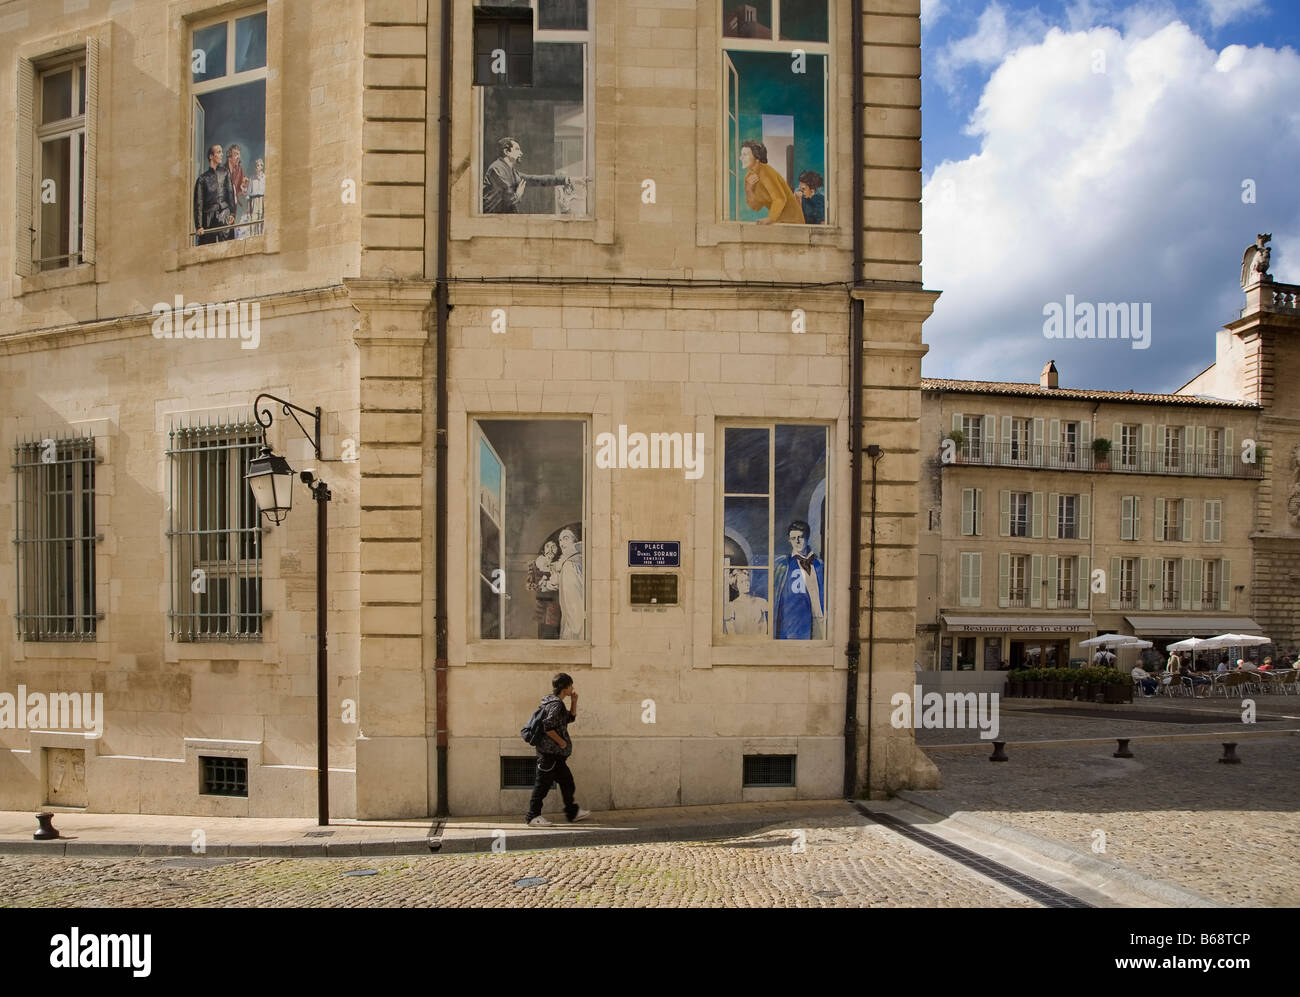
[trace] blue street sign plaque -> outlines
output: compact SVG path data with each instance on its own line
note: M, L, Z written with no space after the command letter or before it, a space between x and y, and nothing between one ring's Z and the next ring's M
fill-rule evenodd
M630 541L628 547L628 567L680 567L680 541Z

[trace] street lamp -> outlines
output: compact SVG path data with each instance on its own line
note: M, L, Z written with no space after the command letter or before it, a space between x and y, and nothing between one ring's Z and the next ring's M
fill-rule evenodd
M329 825L328 774L327 654L326 616L327 601L327 504L332 497L328 486L309 471L301 471L300 478L312 493L317 505L317 546L316 567L317 611L316 629L317 645L317 716L318 822L321 827ZM246 477L260 513L269 517L278 525L283 522L292 506L292 469L286 459L276 454L264 443L258 456L250 461ZM273 423L273 415L269 408L257 409L264 397L280 404L284 415L290 416L313 445L316 459L323 459L320 447L321 409L307 410L270 394L262 393L254 401L255 416L265 432ZM296 413L312 417L315 431L309 433Z

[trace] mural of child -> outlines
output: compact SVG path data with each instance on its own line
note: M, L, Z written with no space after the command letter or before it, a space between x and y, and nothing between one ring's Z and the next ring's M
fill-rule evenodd
M258 157L255 161L255 171L254 176L248 179L248 203L245 218L254 224L250 225L246 231L248 235L262 235L262 220L264 216L264 200L266 189L266 177L264 160Z
M799 188L793 195L800 200L805 224L823 224L825 220L825 196L818 191L824 184L824 178L815 171L807 170L798 176Z

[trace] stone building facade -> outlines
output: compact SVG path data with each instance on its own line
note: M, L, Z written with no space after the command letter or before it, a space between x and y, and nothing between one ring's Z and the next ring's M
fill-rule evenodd
M276 404L266 442L329 484L328 693L331 805L335 817L523 812L518 730L558 670L572 674L582 695L573 767L584 806L597 809L837 796L847 781L872 793L935 779L909 732L889 726L889 696L913 683L923 322L934 304L920 277L919 9L915 0L865 0L858 32L850 4L625 3L536 0L488 8L410 0L339 0L307 5L176 0L157 12L96 0L71 14L32 1L6 11L0 61L17 67L17 90L0 94L19 157L0 206L26 225L0 255L13 280L0 303L0 428L15 457L0 473L0 515L20 542L0 550L0 611L16 622L0 639L0 690L103 694L103 737L40 723L0 729L0 809L65 804L100 811L303 816L315 809L315 520L304 490L282 526L257 520L241 476L263 433L251 403L263 391L322 412L321 457ZM853 456L854 309L861 310L861 443L883 448L873 463ZM799 183L804 223L764 221ZM853 467L862 484L862 541L852 549ZM854 85L853 37L862 37L860 92ZM55 206L40 200L53 173ZM856 589L860 638L849 624Z
M1154 642L1156 655L1171 640L1229 632L1266 633L1275 643L1247 655L1300 651L1297 518L1284 507L1295 487L1295 416L1274 387L1300 377L1294 287L1263 281L1247 288L1242 316L1218 332L1216 363L1172 395L1060 387L1055 364L1046 363L1039 384L924 379L921 439L929 451L920 487L922 526L919 558L918 659L936 686L1001 688L1001 668L1062 666L1089 662L1093 653L1079 642L1102 633L1134 634ZM1098 437L1109 442L1108 453L1093 448Z

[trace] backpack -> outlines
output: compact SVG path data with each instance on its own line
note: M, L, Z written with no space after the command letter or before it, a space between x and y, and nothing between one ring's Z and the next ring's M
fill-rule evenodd
M539 705L520 732L520 736L526 743L535 748L540 744L545 735L543 728L544 709Z

